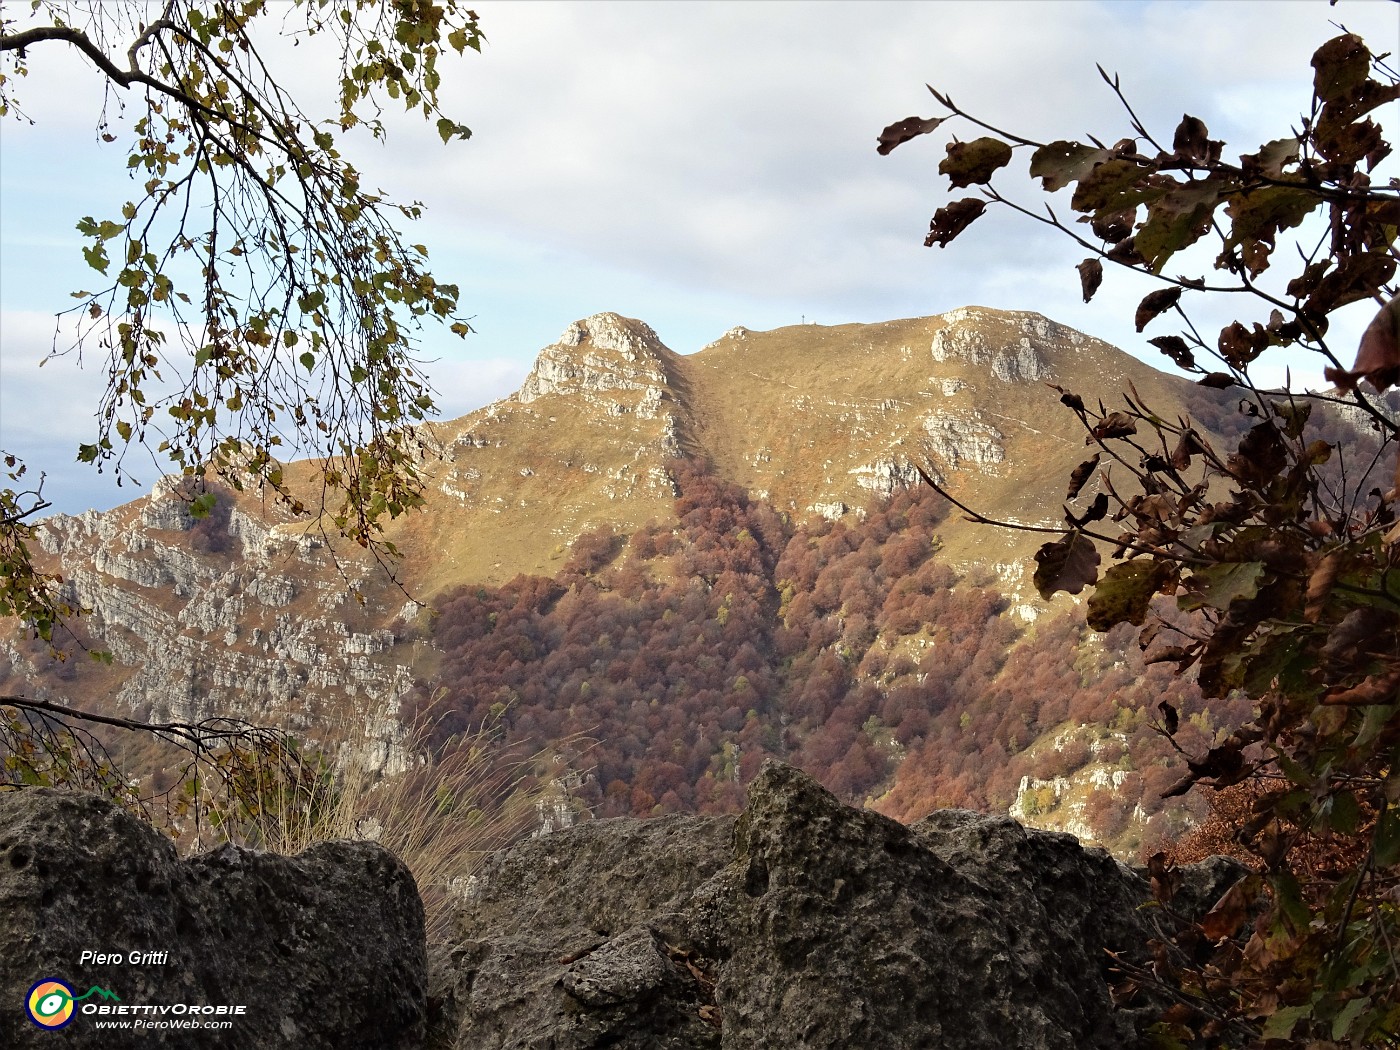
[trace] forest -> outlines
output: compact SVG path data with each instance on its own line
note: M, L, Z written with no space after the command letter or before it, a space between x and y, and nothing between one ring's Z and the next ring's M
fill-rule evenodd
M576 802L598 816L731 812L743 806L745 785L770 755L803 767L844 800L908 821L946 805L1007 812L1024 776L1047 782L1094 763L1124 774L1091 791L1084 815L1103 841L1148 854L1182 829L1160 797L1185 771L1179 752L1156 726L1164 700L1181 712L1175 745L1199 755L1250 714L1247 703L1204 705L1194 685L1161 666L1145 666L1129 628L1096 636L1072 608L1027 623L1012 613L995 577L981 568L963 572L940 559L938 530L949 505L926 488L906 490L837 521L817 519L799 524L692 460L677 472L676 525L652 524L625 538L600 528L578 537L554 578L518 577L503 586L462 588L440 602L430 632L443 657L435 677L420 684L405 715L431 727L432 744L445 750L487 724L508 743L536 749L561 743L584 781Z

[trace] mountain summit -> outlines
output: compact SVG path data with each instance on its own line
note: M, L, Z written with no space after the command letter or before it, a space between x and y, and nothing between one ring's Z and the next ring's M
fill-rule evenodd
M707 459L717 472L792 515L840 517L918 481L915 463L992 514L1020 521L1056 520L1063 480L1083 456L1084 434L1046 381L1110 402L1131 380L1148 403L1176 412L1196 389L1097 340L1034 313L967 307L932 317L839 326L797 325L760 333L738 326L696 353L675 354L645 322L605 312L575 322L541 353L517 394L438 428L442 457L426 513L402 526L410 586L430 593L463 582L500 582L520 572L549 574L573 537L600 525L624 534L655 518L667 520L675 493L670 465L681 455ZM1027 537L951 525L944 540L954 557L1006 563L1029 552Z

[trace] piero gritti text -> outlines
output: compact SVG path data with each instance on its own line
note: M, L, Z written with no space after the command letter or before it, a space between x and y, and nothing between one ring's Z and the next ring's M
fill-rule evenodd
M89 950L82 950L78 965L110 965L155 966L166 965L169 955L169 951L148 951L134 950L127 952L106 953Z

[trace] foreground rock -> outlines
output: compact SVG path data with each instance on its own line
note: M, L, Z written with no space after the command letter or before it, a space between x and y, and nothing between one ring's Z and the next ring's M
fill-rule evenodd
M340 842L317 845L292 858L227 847L182 862L167 839L104 798L42 789L0 793L0 1047L63 1047L410 1048L421 1047L426 983L422 907L410 872L391 854L374 844ZM31 1022L26 1006L32 986L49 978L64 982L76 999L72 1020L57 1034ZM99 1022L131 1022L131 1028L97 1028ZM62 1003L61 997L40 1005L41 1015ZM229 1025L221 1029L183 1027L208 1022ZM84 951L114 957L96 961Z
M843 806L813 781L790 767L769 763L750 787L748 808L738 819L682 817L592 822L512 848L489 864L459 916L462 941L434 966L430 1046L468 1050L622 1050L928 1048L947 1050L1120 1050L1136 1045L1148 1017L1114 1009L1108 992L1106 947L1141 958L1148 886L1101 850L1084 849L1069 835L1028 831L1010 819L946 810L909 829L876 814Z

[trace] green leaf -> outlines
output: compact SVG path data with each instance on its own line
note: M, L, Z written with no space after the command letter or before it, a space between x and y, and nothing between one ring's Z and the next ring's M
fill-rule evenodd
M78 451L77 458L79 462L89 463L93 462L98 458L99 452L98 446L94 444L81 444Z
M1088 602L1087 623L1093 630L1106 631L1120 623L1126 622L1136 626L1144 623L1152 599L1174 576L1172 567L1167 563L1137 559L1113 565L1105 572Z
M1289 1037L1300 1020L1312 1013L1311 1006L1283 1007L1269 1017L1264 1025L1262 1033L1266 1039L1285 1039Z
M939 173L949 176L951 188L960 188L988 182L995 171L1009 163L1012 157L1012 147L998 139L983 137L966 143L952 142L946 146L947 155L939 166Z
M1363 996L1352 1000L1346 1005L1334 1020L1332 1027L1332 1040L1340 1040L1346 1037L1357 1019L1367 1007L1372 1005L1369 997Z
M1236 599L1251 599L1256 596L1265 567L1262 562L1230 563L1208 566L1198 570L1184 582L1187 592L1179 597L1178 604L1183 611L1191 611L1207 606L1225 611Z
M206 518L213 510L217 502L217 498L214 493L206 492L191 500L190 509L191 516L197 520Z
M308 351L301 354L299 358L300 363L310 372L314 367L315 359L312 353Z
M82 249L85 260L90 267L102 274L106 275L109 259L103 246L99 243Z
M1176 252L1194 243L1211 230L1215 211L1225 193L1232 190L1234 185L1223 187L1213 180L1207 179L1170 191L1150 204L1147 218L1136 235L1134 243L1137 251L1146 261L1153 273L1160 274L1165 265Z
M1374 837L1374 859L1377 867L1383 869L1400 863L1400 810L1391 805L1381 814L1377 822Z

